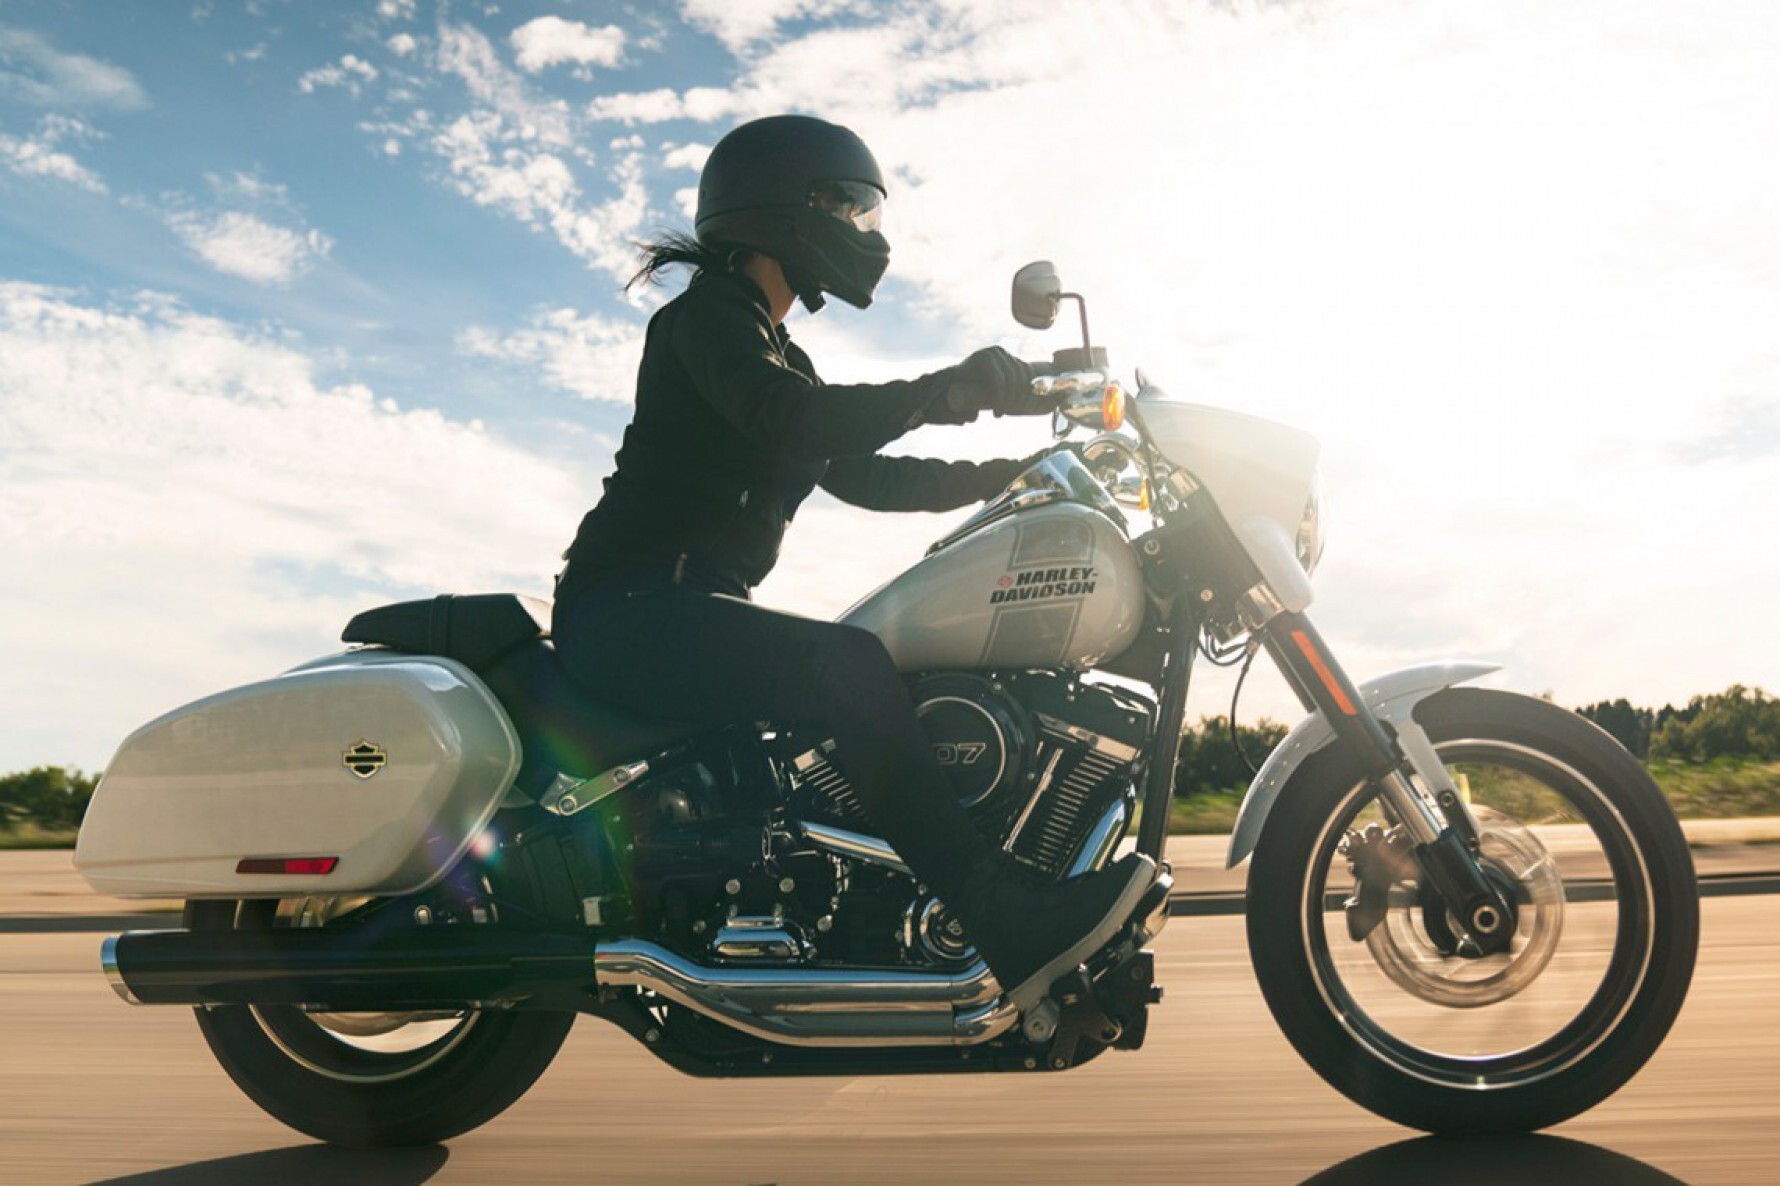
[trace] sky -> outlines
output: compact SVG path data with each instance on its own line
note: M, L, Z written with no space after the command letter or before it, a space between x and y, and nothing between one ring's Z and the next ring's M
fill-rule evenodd
M1780 641L1768 606L1780 576L1780 11L1767 1L1232 0L681 0L677 3L0 1L0 771L54 763L99 770L133 727L172 707L328 652L358 609L443 592L548 593L560 553L598 492L628 415L643 325L672 290L624 294L637 240L689 224L698 168L717 137L746 118L798 110L854 127L886 167L892 266L872 309L794 313L789 327L830 379L867 382L924 373L991 343L1042 359L1071 335L1021 330L1008 315L1008 281L1022 262L1053 259L1125 378L1138 366L1175 396L1282 420L1322 440L1329 541L1311 614L1356 680L1414 663L1466 656L1503 665L1493 682L1577 705L1620 695L1651 706L1742 683L1780 692ZM801 512L761 602L829 618L908 565L963 516L858 512L817 494ZM918 430L891 451L950 457L1026 456L1049 441L1042 420ZM1256 672L1241 715L1297 716L1277 676ZM1191 711L1222 713L1230 685L1210 676Z

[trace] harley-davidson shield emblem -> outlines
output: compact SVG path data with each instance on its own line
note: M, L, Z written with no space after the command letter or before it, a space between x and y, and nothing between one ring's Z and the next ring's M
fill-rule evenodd
M387 763L389 757L383 748L364 739L361 739L343 753L343 766L359 779L369 779L379 772Z

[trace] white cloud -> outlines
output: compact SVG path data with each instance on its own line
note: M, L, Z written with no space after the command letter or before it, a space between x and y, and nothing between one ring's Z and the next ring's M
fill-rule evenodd
M93 193L104 193L108 190L102 179L68 153L60 150L59 145L66 140L85 140L97 138L98 134L80 120L53 114L41 119L35 136L21 138L0 132L0 163L13 172L26 177L41 177L70 184Z
M399 57L406 57L414 53L418 45L416 38L409 33L399 33L389 38L385 46L394 54Z
M8 95L33 106L67 108L103 108L126 111L148 106L147 96L128 70L85 55L64 53L40 35L29 31L0 26L0 95Z
M301 231L279 226L239 211L226 211L212 216L178 212L169 216L169 224L187 245L216 270L261 284L284 284L330 251L333 241L316 229Z
M598 97L588 104L587 117L596 121L613 121L629 124L648 124L676 120L690 120L706 123L727 118L742 110L737 96L728 90L711 87L694 87L683 93L664 88L643 92L623 92Z
M429 147L446 162L453 186L468 198L549 233L579 257L621 279L633 268L631 245L649 215L641 149L616 144L602 178L613 192L604 200L590 201L575 171L595 163L574 116L563 101L536 99L522 78L502 64L484 34L468 26L442 26L437 63L441 71L461 80L475 102L468 111L443 125L428 139Z
M697 143L690 143L681 145L665 146L660 160L664 167L670 169L684 169L696 172L701 171L711 150L712 145Z
M500 117L491 113L473 113L454 120L434 138L433 145L447 160L461 192L483 205L496 207L528 223L548 223L553 215L570 207L579 194L571 169L561 158L549 152L529 151L516 147L503 147L504 127Z
M414 20L416 13L416 0L379 0L376 10L379 17L385 20Z
M0 541L9 562L0 568L0 652L31 681L8 681L0 695L9 726L0 737L0 768L53 760L98 764L129 729L171 706L331 650L348 615L378 602L439 592L502 589L547 594L556 557L590 495L591 481L437 411L400 409L358 384L323 384L310 359L290 346L186 310L167 298L145 298L133 307L106 308L68 293L15 283L0 287ZM79 647L45 622L78 623Z
M597 28L553 16L538 17L515 29L510 37L519 67L530 73L536 73L554 65L567 64L582 66L616 66L622 59L626 39L622 28L610 25Z
M633 321L621 321L564 308L537 313L527 328L502 335L476 326L459 334L459 347L468 354L521 364L536 369L552 386L595 400L629 405L633 400L637 359L642 349L643 327Z
M811 27L800 3L686 8L737 50L737 76L717 107L726 121L783 109L821 112L862 132L892 176L885 228L895 247L885 302L916 289L914 340L961 351L1008 334L1006 278L1024 260L1048 255L1093 303L1095 328L1123 371L1138 362L1175 392L1300 424L1322 436L1334 493L1334 542L1322 579L1326 629L1365 664L1477 651L1508 661L1517 686L1553 689L1566 703L1621 693L1656 702L1780 671L1780 642L1736 615L1692 615L1720 590L1780 584L1780 557L1746 542L1747 508L1779 505L1780 229L1771 215L1780 162L1769 150L1780 105L1780 11L1752 0L1704 10L1445 2L1238 6L935 1ZM587 116L633 124L694 118L687 91L605 95ZM1034 355L1068 343L1073 322L1019 344ZM1677 614L1704 634L1671 642Z
M308 71L298 79L298 88L302 93L311 94L319 89L334 88L343 88L355 96L359 94L365 84L375 81L380 75L373 65L353 54L347 53L337 63Z
M473 97L501 121L497 128L503 136L522 142L534 141L559 148L572 145L573 136L566 102L534 98L521 78L501 63L487 36L470 25L446 25L441 26L436 61L441 72L458 77Z
M801 17L817 17L853 8L866 9L866 5L839 0L682 0L681 11L686 20L716 35L734 52L743 52L755 43L773 35L781 23Z

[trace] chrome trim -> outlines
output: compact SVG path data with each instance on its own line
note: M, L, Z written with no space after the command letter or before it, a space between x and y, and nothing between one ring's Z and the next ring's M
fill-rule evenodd
M892 970L741 967L715 968L701 965L648 941L626 939L597 945L594 958L595 981L602 989L630 987L647 990L752 1036L785 1045L866 1047L970 1045L994 1039L1013 1025L1018 1015L981 959L955 973Z
M1151 911L1137 924L1140 937L1138 941L1139 946L1150 944L1165 929L1171 916L1170 905L1173 883L1171 866L1164 864L1158 874L1155 885L1161 887L1161 892L1155 896Z
M265 1036L295 1063L313 1073L335 1081L364 1085L396 1082L415 1075L436 1064L459 1045L482 1017L482 1013L473 1011L464 1014L456 1026L440 1038L440 1047L419 1062L384 1071L362 1068L349 1071L323 1065L292 1046L274 1023L268 1020L263 1006L250 1006L251 1015ZM344 1040L322 1019L328 1014L309 1014L295 1024L312 1024L361 1057L366 1053L365 1047ZM374 1055L368 1062L375 1066Z
M729 919L719 928L711 943L711 956L723 960L768 961L799 963L807 961L812 953L810 946L795 930L795 925L773 915L739 915Z
M109 936L102 941L100 958L103 971L114 992L126 1003L139 1006L143 1004L130 989L122 974L117 962L117 945L121 936Z
M902 946L911 953L917 953L936 964L953 967L977 957L976 949L966 940L950 939L955 950L946 950L947 941L938 929L940 925L951 920L945 904L933 897L918 897L910 902L904 913L901 931Z
M1005 492L976 512L959 527L930 546L925 554L930 556L990 524L1004 519L1026 509L1064 500L1067 496L1064 491L1051 489L1029 489Z
M845 858L860 860L911 875L912 871L888 843L878 838L823 824L800 821L794 825L816 847Z
M1261 581L1242 594L1236 601L1237 620L1242 629L1251 633L1259 632L1266 624L1285 611L1285 605L1274 590L1265 581Z
M930 547L926 553L930 556L990 524L1013 516L1031 507L1067 500L1099 511L1123 529L1127 523L1117 503L1083 462L1068 450L1060 450L1043 456L1014 480L1003 492L987 503L955 530Z
M1136 748L1043 713L1034 713L1034 717L1043 729L1071 740L1085 744L1100 754L1119 762L1130 762L1135 760L1140 751Z
M1391 770L1377 780L1380 794L1389 804L1418 847L1436 841L1446 826L1444 820L1415 784L1400 770Z
M960 1045L973 1045L988 1041L1011 1029L1019 1020L1019 1010L1010 999L1002 997L976 1010L958 1014L953 1026Z
M1023 830L1040 800L1044 797L1050 786L1064 751L1060 749L1054 749L1024 808L1003 844L1003 851L1012 852Z
M1101 868L1111 856L1125 833L1131 819L1134 796L1128 794L1116 801L1105 811L1089 833L1076 857L1069 867L1066 876L1072 878Z
M591 779L580 780L566 774L560 774L540 800L540 806L549 811L564 816L572 815L601 801L647 774L649 766L645 760L612 768Z

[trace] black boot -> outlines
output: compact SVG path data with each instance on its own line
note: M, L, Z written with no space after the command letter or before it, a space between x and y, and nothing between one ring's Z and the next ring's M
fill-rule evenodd
M1157 876L1157 865L1148 857L1133 853L1102 870L1058 884L1042 883L1023 874L1013 860L997 853L994 859L980 862L966 877L956 901L947 900L963 923L967 936L988 963L998 982L1022 1013L1047 996L1051 985L1108 942L1128 920Z

